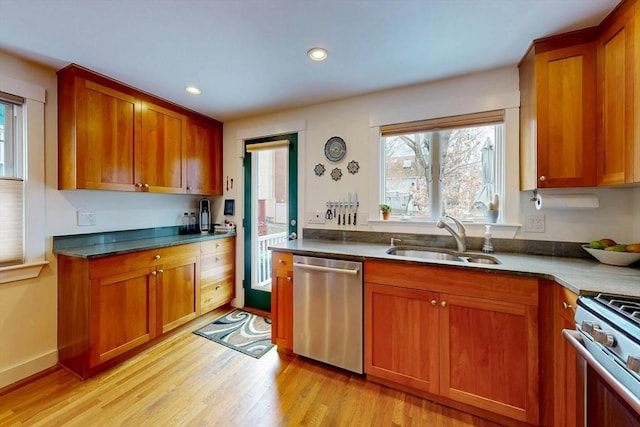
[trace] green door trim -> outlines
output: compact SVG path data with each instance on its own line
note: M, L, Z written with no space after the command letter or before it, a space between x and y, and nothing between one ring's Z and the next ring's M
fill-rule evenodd
M244 215L243 219L244 231L244 276L243 285L245 306L268 312L271 312L271 292L251 289L252 277L252 252L251 239L255 225L251 222L252 202L252 169L251 154L245 152L244 163ZM288 234L297 233L297 221L298 205L297 201L298 177L298 164L297 160L298 148L298 133L292 133L248 140L245 141L245 145L274 141L289 140L288 166L289 170L288 189L289 193Z

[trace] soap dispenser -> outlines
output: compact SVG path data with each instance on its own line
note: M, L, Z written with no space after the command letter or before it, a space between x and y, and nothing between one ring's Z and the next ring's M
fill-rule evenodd
M484 243L482 248L482 252L487 253L493 253L494 251L492 243L491 229L491 225L485 225L484 239Z

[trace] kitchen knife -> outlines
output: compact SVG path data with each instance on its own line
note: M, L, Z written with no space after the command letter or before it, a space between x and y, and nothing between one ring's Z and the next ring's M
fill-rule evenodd
M343 226L346 225L346 199L341 199L343 200L342 203L342 224Z
M351 225L351 221L352 203L352 199L350 191L348 194L348 208L349 212L348 217L348 224Z
M354 192L354 207L353 220L353 224L355 227L357 220L357 213L358 203L357 192Z
M337 215L338 225L341 225L341 211L340 213L341 207L341 203L342 199L338 199L338 200L336 203L338 209L337 210Z

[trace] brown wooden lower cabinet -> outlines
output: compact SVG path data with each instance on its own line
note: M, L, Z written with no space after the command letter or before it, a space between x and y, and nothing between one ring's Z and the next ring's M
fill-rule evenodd
M201 314L211 311L231 301L235 295L235 237L229 237L220 239L201 242L200 265Z
M58 336L59 362L82 378L86 378L100 371L106 364L173 329L190 321L202 314L201 293L201 243L188 244L91 259L58 255ZM225 296L208 302L207 309L211 310L229 301L233 286L224 283L231 291ZM229 274L223 267L220 280L225 281ZM208 279L215 283L215 275L206 270ZM231 237L224 244L233 246L235 238ZM217 240L203 242L206 246Z
M420 392L424 392L509 418L536 425L539 421L538 379L538 279L411 264L400 264L382 261L366 261L365 267L365 371L369 379L381 379Z
M272 335L272 343L278 346L278 349L288 353L293 351L293 255L290 253L272 252L272 287L271 291Z

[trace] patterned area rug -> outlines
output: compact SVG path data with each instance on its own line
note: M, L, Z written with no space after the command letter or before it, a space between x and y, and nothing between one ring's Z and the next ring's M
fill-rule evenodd
M193 332L201 336L258 359L274 346L271 342L271 322L269 318L259 316L240 310L234 310L234 311Z

